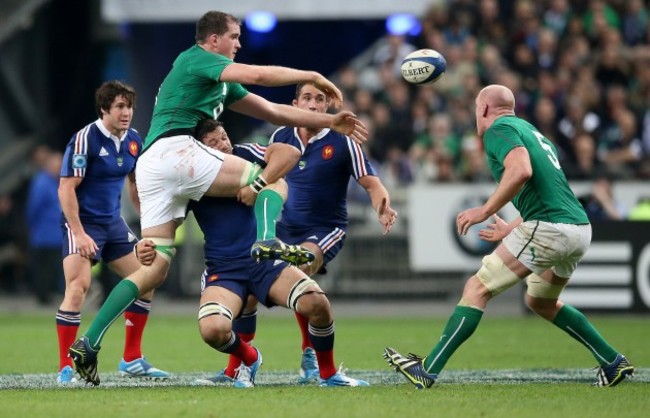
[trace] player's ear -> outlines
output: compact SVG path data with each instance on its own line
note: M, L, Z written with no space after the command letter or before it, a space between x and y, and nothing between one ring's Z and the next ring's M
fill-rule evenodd
M483 115L481 116L486 117L487 117L488 113L488 107L489 107L486 103L484 106Z

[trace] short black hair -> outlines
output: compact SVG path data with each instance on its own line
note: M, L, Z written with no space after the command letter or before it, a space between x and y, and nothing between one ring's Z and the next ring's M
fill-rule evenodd
M224 34L228 31L228 24L230 23L241 24L240 20L233 16L233 15L218 11L210 11L206 13L197 21L195 39L197 43L204 43L210 35L215 34L220 36Z
M195 138L201 141L208 134L214 131L219 127L223 127L223 123L214 119L205 119L200 121L197 125L195 129Z

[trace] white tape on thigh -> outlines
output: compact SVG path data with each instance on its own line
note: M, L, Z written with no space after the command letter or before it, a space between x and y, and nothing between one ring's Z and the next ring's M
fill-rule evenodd
M290 291L287 300L287 306L291 309L295 311L297 310L297 302L300 297L308 293L318 292L322 294L322 291L318 285L317 282L310 278L303 278L296 282ZM306 290L312 285L317 289L311 290Z
M526 279L527 287L527 294L533 297L539 298L552 299L558 299L565 286L561 284L552 284L545 280L541 277L533 273L529 275Z
M225 306L217 302L208 302L200 306L198 314L198 321L206 317L214 315L221 315L232 321L233 315L231 310Z
M496 296L514 285L520 281L520 278L505 265L499 256L493 253L482 258L483 265L478 272L477 276L481 283L486 286L493 296Z
M155 250L158 254L160 256L165 259L169 263L171 263L171 260L176 253L176 249L174 245L174 240L166 238L153 238L149 237L143 239L148 239L152 241L155 245Z

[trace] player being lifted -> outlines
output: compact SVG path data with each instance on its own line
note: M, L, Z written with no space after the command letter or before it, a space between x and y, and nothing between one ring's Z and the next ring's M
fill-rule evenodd
M141 295L163 284L175 252L173 244L176 229L184 216L188 202L205 196L238 196L248 202L267 185L277 181L279 168L270 164L263 170L248 161L206 147L193 137L196 124L203 119L217 119L226 108L276 124L331 128L361 141L365 140L367 134L364 126L352 113L343 111L337 114L317 114L270 102L244 89L240 84L253 84L267 86L282 86L307 81L314 82L330 95L336 104L341 105L342 95L334 85L318 73L271 66L257 66L234 63L233 59L240 48L240 23L233 15L211 10L201 17L196 25L196 44L179 55L158 91L149 133L145 139L144 150L135 170L141 206L142 236L155 242L157 255L151 266L143 267L118 284L109 296L85 335L74 343L69 351L78 372L88 382L98 385L97 355L103 335L123 310ZM256 243L251 250L256 259L281 258L294 263L308 262L313 255L300 247L288 246L271 236L266 240ZM274 223L282 206L260 198L259 223Z

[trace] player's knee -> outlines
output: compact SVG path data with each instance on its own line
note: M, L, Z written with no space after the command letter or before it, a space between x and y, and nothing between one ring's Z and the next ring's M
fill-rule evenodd
M233 315L229 308L217 302L207 302L200 306L198 315L199 325L199 329L201 336L205 342L214 347L220 346L227 342L231 335L232 323L232 319Z
M174 240L169 238L148 237L148 239L154 243L157 257L162 259L166 261L168 265L171 264L172 259L176 253L176 249L174 245Z
M326 309L329 310L329 302L324 293L316 281L308 277L303 277L296 282L292 287L287 298L286 305L291 309L301 313L309 311L322 311Z
M526 278L527 290L525 300L528 307L534 312L545 319L552 320L557 312L557 301L565 286L564 284L553 284L545 280L541 277L535 274L531 274Z
M513 271L508 268L500 257L494 253L493 253L482 258L482 266L476 274L476 278L489 292L487 296L488 298L493 297L513 286L521 280Z
M310 323L315 323L315 324L331 322L332 318L330 302L329 301L325 294L319 293L311 293L303 296L299 302L297 312L308 318Z
M275 182L264 187L264 189L272 190L279 194L283 200L285 202L288 196L288 186L285 180L281 178Z

